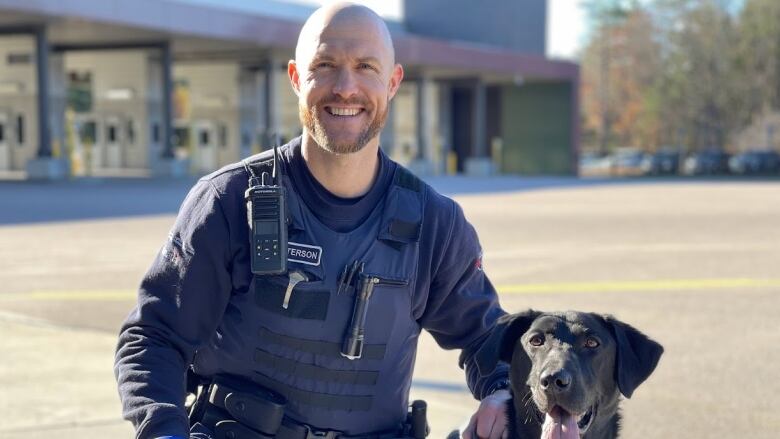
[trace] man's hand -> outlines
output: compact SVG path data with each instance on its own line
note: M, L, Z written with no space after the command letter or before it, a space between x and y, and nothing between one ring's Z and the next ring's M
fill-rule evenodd
M472 416L468 425L461 435L462 439L507 439L508 435L506 409L507 402L511 399L511 395L508 390L501 389L483 399L476 413Z

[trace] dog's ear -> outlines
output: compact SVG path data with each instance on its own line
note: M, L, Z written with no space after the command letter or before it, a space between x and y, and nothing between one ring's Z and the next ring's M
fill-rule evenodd
M499 318L480 348L475 355L475 361L480 372L480 374L485 375L491 372L495 368L498 361L510 362L513 354L513 350L517 339L521 337L528 329L533 321L542 313L540 311L530 310L515 314L508 314Z
M611 316L604 316L604 319L610 328L616 341L616 363L615 372L619 390L626 398L630 398L635 389L650 376L656 367L664 349L661 345L631 326L618 320Z

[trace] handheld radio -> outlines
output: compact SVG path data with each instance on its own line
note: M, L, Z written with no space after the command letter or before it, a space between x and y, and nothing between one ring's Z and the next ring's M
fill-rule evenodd
M280 274L287 272L287 249L288 243L286 217L286 202L285 191L281 181L282 169L278 162L278 148L274 146L272 177L267 172L263 172L259 178L245 160L244 166L250 176L249 181L249 187L245 193L251 244L251 269L253 274L257 275Z

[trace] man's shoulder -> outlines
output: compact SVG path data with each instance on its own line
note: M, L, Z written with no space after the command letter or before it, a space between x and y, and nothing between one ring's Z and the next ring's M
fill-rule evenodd
M460 208L456 201L445 195L439 192L429 184L400 163L392 162L397 166L394 184L399 185L408 189L420 192L423 196L425 201L424 208L426 218L431 219L435 218L440 219L452 219L453 212L459 212Z
M211 173L200 178L199 182L205 182L212 186L220 196L236 191L242 192L247 188L248 177L242 160L225 166Z
M248 164L252 168L254 172L262 172L261 168L268 165L269 171L273 164L273 150L267 150L241 160L227 165L213 172L202 177L200 181L209 183L220 195L224 195L237 192L242 196L248 185L249 175L246 168Z

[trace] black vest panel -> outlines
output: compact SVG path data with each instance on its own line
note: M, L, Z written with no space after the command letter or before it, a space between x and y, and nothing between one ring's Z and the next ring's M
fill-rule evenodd
M287 416L315 427L339 430L353 434L396 428L405 419L420 327L413 317L411 307L419 256L419 238L425 200L421 182L399 165L387 194L363 224L349 233L338 233L324 226L302 201L289 180L284 180L288 195L290 248L299 249L288 257L289 272L298 270L308 278L294 287L288 308L283 308L282 301L289 282L288 275L254 277L247 292L234 293L216 333L209 345L196 353L194 364L195 372L204 376L227 374L244 378L276 391L288 398ZM396 285L377 285L369 302L363 356L351 361L340 354L341 344L350 323L355 299L355 287L337 293L339 277L345 266L358 259L365 264L364 272L386 279L392 279Z

